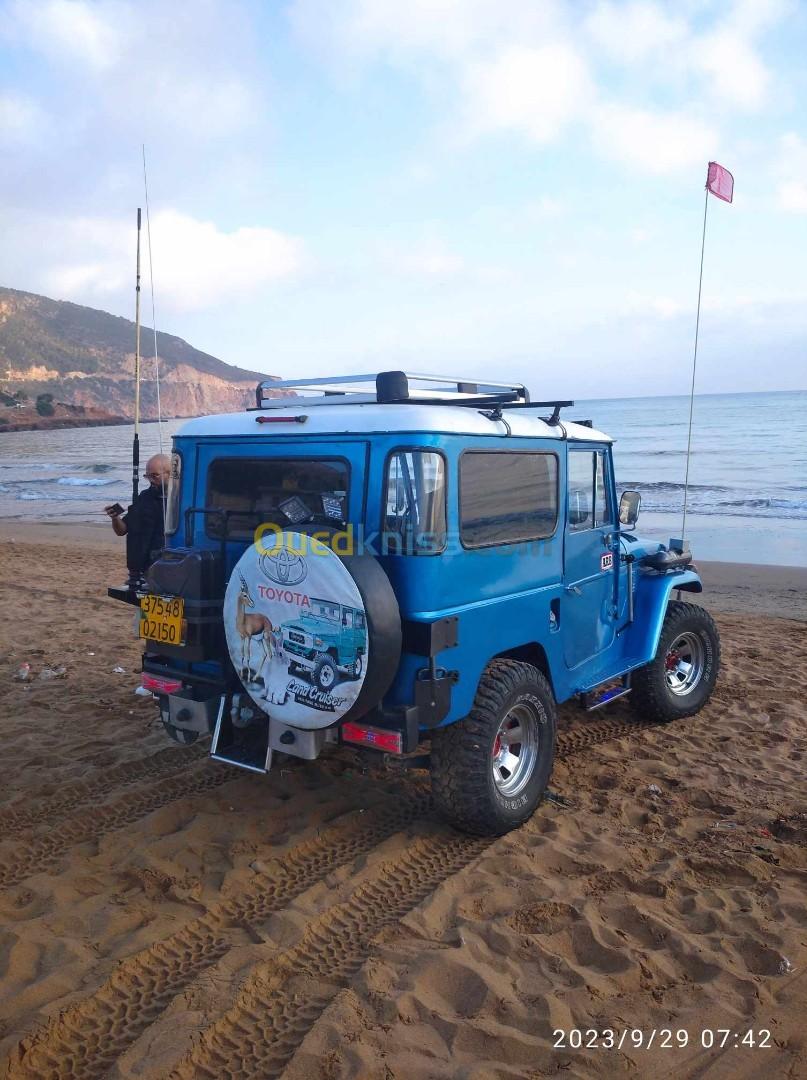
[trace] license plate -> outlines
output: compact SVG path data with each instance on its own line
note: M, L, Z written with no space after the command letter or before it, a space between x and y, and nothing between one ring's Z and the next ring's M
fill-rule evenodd
M164 644L179 645L184 644L184 599L176 597L164 597L153 595L147 595L141 598L141 610L139 628L139 637Z

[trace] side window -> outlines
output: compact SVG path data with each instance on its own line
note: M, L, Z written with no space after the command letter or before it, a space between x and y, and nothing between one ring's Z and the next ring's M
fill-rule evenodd
M429 451L396 451L390 456L387 470L382 543L383 554L436 554L444 549L446 541L446 495L445 462L440 454Z
M342 624L347 628L353 628L353 614L351 610L345 609L343 612Z
M607 485L606 454L602 451L570 450L568 456L568 526L571 531L583 531L602 525L611 523L613 519Z
M595 455L595 494L594 501L595 527L613 523L613 516L610 505L609 493L607 483L607 474L606 453L598 450Z
M469 451L462 456L460 462L460 532L463 545L469 548L548 538L556 528L558 510L557 493L558 460L552 453Z

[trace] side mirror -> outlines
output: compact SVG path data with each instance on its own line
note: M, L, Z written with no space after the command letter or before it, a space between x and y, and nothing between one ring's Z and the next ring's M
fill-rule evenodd
M573 489L569 491L568 502L568 521L569 525L575 527L585 524L589 519L591 514L587 492L579 489Z
M620 525L631 527L635 525L638 518L641 505L641 493L634 490L626 490L621 495L619 507L619 519Z

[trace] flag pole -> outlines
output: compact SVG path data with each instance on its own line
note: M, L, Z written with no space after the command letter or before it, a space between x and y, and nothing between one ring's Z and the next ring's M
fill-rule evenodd
M690 464L696 370L698 346L703 274L706 227L709 195L708 178L707 170L707 182L705 188L705 194L699 279L696 320L689 413L683 509L681 536L682 547L685 551L686 533L686 525L688 494L688 484Z
M132 503L137 500L139 488L139 441L140 419L140 369L141 365L140 350L140 302L141 280L140 259L141 231L141 208L137 208L137 243L136 266L136 309L135 332L135 405L133 446L132 459Z

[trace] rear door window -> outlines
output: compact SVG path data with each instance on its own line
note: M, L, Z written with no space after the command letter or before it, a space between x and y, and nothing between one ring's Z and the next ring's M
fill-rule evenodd
M436 554L444 549L446 542L446 494L445 461L441 454L431 451L401 450L393 453L388 460L382 542L383 554Z
M210 536L220 538L225 534L235 539L250 538L259 524L268 523L287 528L311 522L340 526L346 522L349 488L349 465L342 459L285 458L246 459L242 458L214 459L208 470L206 500L206 508L223 510L222 516L207 514L207 531Z

